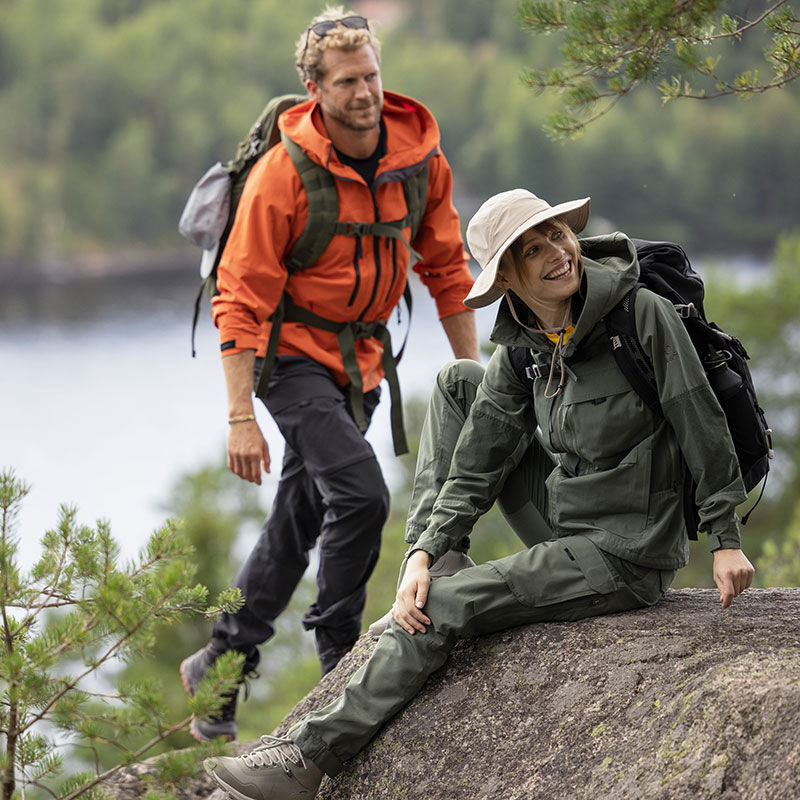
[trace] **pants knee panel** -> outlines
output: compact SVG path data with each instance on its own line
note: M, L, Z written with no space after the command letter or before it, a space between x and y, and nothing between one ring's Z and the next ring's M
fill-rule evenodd
M444 385L451 385L462 381L466 381L477 386L482 381L485 371L483 366L477 362L471 359L458 359L449 362L442 367L438 374L438 380Z

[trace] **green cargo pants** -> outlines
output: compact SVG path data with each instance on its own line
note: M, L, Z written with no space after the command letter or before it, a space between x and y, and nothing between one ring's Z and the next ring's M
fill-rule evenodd
M546 524L546 497L543 483L553 464L536 441L501 491L498 501L502 511L529 549L433 581L424 611L432 621L426 633L409 634L393 621L379 640L371 658L354 675L340 697L322 710L309 714L287 734L324 772L333 776L372 739L381 726L413 698L433 672L442 666L457 639L487 634L532 622L573 620L655 604L672 581L675 572L653 570L624 562L600 551L583 535L554 539ZM436 381L423 431L407 534L414 542L445 478L455 443L483 371L475 362L459 361L445 367Z

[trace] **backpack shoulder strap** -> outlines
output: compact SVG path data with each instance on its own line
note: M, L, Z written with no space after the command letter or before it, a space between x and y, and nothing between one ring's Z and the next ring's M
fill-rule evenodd
M605 323L612 353L622 373L646 405L658 416L663 416L652 363L642 348L635 325L635 307L636 295L643 284L637 283L605 317ZM695 486L690 472L685 468L682 490L682 500L684 519L688 537L696 541L699 519L694 499Z
M632 387L647 405L659 416L663 415L659 399L653 367L649 358L643 350L635 325L635 306L636 296L642 285L637 283L605 317L605 323L612 353L620 369Z
M408 224L411 228L411 243L416 236L424 216L427 201L428 173L427 160L421 167L418 172L403 181L407 212L403 219L389 222L339 222L339 203L335 180L331 173L312 160L297 143L281 131L281 138L297 170L306 193L309 211L307 224L284 263L290 274L316 263L336 233L350 236L377 235L399 240L406 246L414 260L419 260L420 256L405 239L401 232Z
M533 387L534 377L530 370L534 363L534 358L532 353L529 348L521 346L515 347L508 347L508 354L511 365L517 377L524 386L532 393Z
M301 179L307 197L308 207L308 221L300 236L292 248L284 263L290 275L317 262L336 231L339 209L338 196L333 175L311 160L299 145L282 133L281 138Z
M411 228L411 235L410 240L413 244L416 237L426 210L429 172L427 160L421 170L403 182L404 193L405 197L409 224Z

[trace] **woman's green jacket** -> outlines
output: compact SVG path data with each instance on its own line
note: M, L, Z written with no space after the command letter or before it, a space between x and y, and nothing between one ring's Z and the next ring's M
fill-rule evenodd
M687 466L696 482L701 530L708 534L710 550L741 547L735 507L746 497L727 424L683 324L669 301L643 289L637 294L635 322L642 346L652 361L664 416L655 415L632 389L609 350L567 366L564 387L553 397L546 397L547 377L535 380L532 393L517 377L509 359L509 347L529 347L538 361L556 365L550 395L558 384L559 368L554 345L543 333L520 326L503 298L491 338L497 344L452 458L450 474L439 494L426 529L413 548L426 550L436 559L470 532L479 516L490 508L503 484L537 434L557 464L547 479L550 525L555 538L582 533L603 550L633 563L660 569L677 569L688 562L688 542L684 523L682 489ZM585 270L580 295L572 306L579 311L573 334L563 349L565 359L604 335L603 317L637 282L639 268L634 245L625 235L619 233L581 240Z

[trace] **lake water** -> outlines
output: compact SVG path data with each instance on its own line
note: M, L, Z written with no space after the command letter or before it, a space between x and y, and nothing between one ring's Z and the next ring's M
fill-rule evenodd
M31 487L17 524L22 564L29 565L40 552L38 543L45 530L55 525L60 503L78 505L80 521L89 525L106 518L126 557L136 554L151 532L163 523L172 486L181 474L224 459L227 407L216 334L205 301L197 333L197 358L191 359L190 334L193 297L198 284L195 270L168 276L83 281L24 290L3 289L0 306L0 468L12 467ZM414 283L414 320L399 374L405 397L427 397L438 367L452 355L436 316L434 305L421 283ZM368 435L392 488L400 475L393 455L388 420L388 394L386 390ZM256 414L270 445L273 465L281 464L282 439L263 406L258 404ZM478 312L479 335L485 341L493 320L493 309ZM271 495L277 476L270 476L263 490Z
M191 359L190 332L194 296L199 282L195 269L165 275L83 281L25 289L2 289L0 299L0 468L11 467L32 486L18 522L21 561L29 565L38 554L40 536L56 522L60 503L78 505L80 522L91 524L106 518L126 557L136 554L151 532L163 523L172 487L181 474L224 460L227 406L217 340L205 299L197 333L197 358ZM427 398L438 368L452 355L427 291L415 279L413 323L399 373L404 396ZM388 390L384 394L368 435L392 489L403 475L393 454L389 424ZM278 468L283 452L282 438L260 402L255 412L271 448L272 463ZM496 311L494 307L476 312L481 342L487 341ZM732 271L741 281L761 273L764 264L734 264ZM405 317L392 331L396 351L407 324ZM277 474L265 478L265 506L273 492Z

